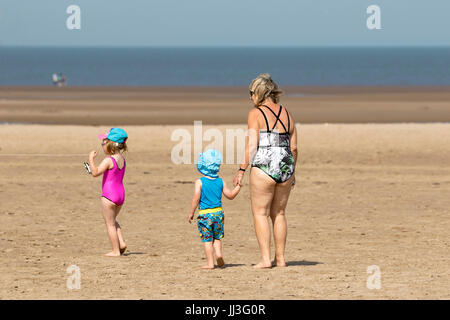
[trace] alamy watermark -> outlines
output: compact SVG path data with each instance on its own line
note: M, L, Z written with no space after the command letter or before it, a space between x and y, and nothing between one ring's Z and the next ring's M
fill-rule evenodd
M189 164L196 163L201 152L208 149L215 149L221 152L223 156L223 164L240 164L244 160L246 140L248 141L249 155L253 154L258 144L257 141L258 131L251 129L245 130L240 128L232 129L225 129L225 134L220 130L216 128L209 128L203 132L203 128L202 121L194 121L193 134L187 129L179 128L173 131L171 135L171 141L179 142L171 149L171 162L177 165L182 164ZM270 145L275 146L279 145L279 134L270 135ZM206 146L203 145L204 141L208 143ZM275 133L278 131L272 130Z
M71 5L66 8L66 13L70 15L66 21L66 25L67 29L72 30L81 30L81 8L77 5ZM369 30L381 29L381 8L377 5L373 4L373 5L368 6L366 10L366 14L370 15L366 21L366 25Z
M368 266L366 272L371 275L367 278L366 285L366 287L370 290L374 290L374 289L378 290L381 289L381 271L379 266L375 265L370 265L372 266Z
M66 283L67 289L72 290L77 290L81 289L81 272L79 267L75 265L71 265L66 269L66 273L70 274L70 275L67 279Z
M367 8L366 13L371 15L366 19L366 25L369 30L373 30L377 29L377 30L381 29L381 10L379 6L377 5L371 5Z
M75 5L71 5L66 9L66 13L71 15L67 18L66 23L66 25L67 29L72 30L80 30L81 28L81 9L79 6Z

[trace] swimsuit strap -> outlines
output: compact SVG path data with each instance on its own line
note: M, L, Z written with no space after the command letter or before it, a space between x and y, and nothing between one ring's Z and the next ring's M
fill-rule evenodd
M117 162L116 161L114 157L112 156L109 157L113 160L113 170L115 166L116 167L118 168Z
M261 108L259 107L256 108L259 109L263 115L266 123L267 131L270 132L267 118L265 114Z
M278 113L278 115L276 115L274 111L267 106L266 105L262 105L271 111L276 118L276 120L273 126L272 130L274 129L278 121L281 123L284 129L284 130L288 132L286 129L285 125L283 123L280 119L279 116L281 115L282 107L280 104L280 109Z
M114 164L115 162L115 166L118 170L122 170L126 165L126 162L124 158L124 164L122 168L119 168L118 164L117 163L117 162L114 157L110 156L111 159L112 157Z
M289 134L290 126L290 116L286 108L285 109L287 115L288 121L288 132Z

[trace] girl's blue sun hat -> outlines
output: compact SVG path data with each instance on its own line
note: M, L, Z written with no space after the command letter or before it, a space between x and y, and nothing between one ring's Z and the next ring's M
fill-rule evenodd
M111 128L111 129L108 133L99 135L98 138L101 140L107 139L113 141L113 142L122 143L126 141L128 137L127 133L122 129L120 128Z
M221 163L222 163L222 157L221 153L217 150L213 149L207 149L204 153L200 153L197 163L197 168L202 175L208 176L213 178L217 178Z

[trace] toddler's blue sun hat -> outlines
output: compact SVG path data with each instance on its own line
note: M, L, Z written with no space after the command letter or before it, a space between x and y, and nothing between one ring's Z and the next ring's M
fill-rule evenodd
M127 133L122 129L120 128L111 128L109 132L108 133L99 135L98 138L102 140L107 139L113 141L113 142L122 143L126 141L128 137Z
M221 163L222 163L222 157L221 153L217 150L213 149L207 149L204 153L200 153L197 163L197 168L202 175L208 176L213 178L217 178Z

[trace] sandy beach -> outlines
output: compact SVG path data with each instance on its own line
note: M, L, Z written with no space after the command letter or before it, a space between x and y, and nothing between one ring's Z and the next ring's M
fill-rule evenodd
M450 173L447 163L450 156L450 128L448 124L308 124L298 126L300 141L300 156L297 172L297 183L287 208L288 228L287 259L288 267L254 271L250 266L258 261L259 253L252 225L247 177L241 194L233 201L224 200L226 218L224 248L226 267L209 272L200 270L204 257L196 227L186 221L194 180L200 176L192 165L175 165L170 162L171 132L180 126L123 126L130 134L125 183L127 198L119 217L130 249L125 257L115 258L102 257L110 249L98 201L102 182L87 175L82 165L90 150L99 148L95 136L109 127L25 125L0 125L0 202L0 237L2 261L0 265L0 299L387 299L448 299L450 282L448 249ZM376 264L381 270L381 290L370 290L366 287L367 267ZM66 284L69 265L79 266L81 273L81 290L68 290ZM225 165L221 171L223 176L230 184L236 165ZM217 126L222 130L244 126Z
M186 222L195 179L200 176L193 165L171 163L171 150L178 143L170 140L173 131L182 128L193 131L192 120L204 120L204 129L217 128L223 133L228 129L245 129L245 116L249 106L240 90L230 88L223 93L232 111L218 114L205 112L219 105L216 89L174 89L165 91L137 89L64 89L60 91L1 87L0 122L27 121L58 124L0 124L0 252L0 299L450 299L449 238L450 219L448 215L450 184L450 125L445 123L389 123L351 124L357 120L364 122L379 122L385 119L403 122L429 118L444 122L450 119L448 104L449 91L405 90L359 93L350 88L344 90L330 89L325 96L283 98L282 103L291 110L296 120L299 137L299 161L296 174L297 182L287 208L288 239L286 256L288 267L254 271L251 266L259 261L259 251L253 229L249 198L248 174L243 189L234 201L224 200L226 219L224 245L225 268L203 272L204 254L196 227ZM119 258L107 258L102 255L111 249L100 210L101 178L94 179L87 174L82 164L91 149L100 150L97 134L107 131L112 124L121 125L130 135L125 181L126 201L119 217L129 249L126 255ZM77 265L81 273L81 290L67 289L67 267ZM367 288L367 267L377 265L381 272L381 289ZM222 176L230 184L237 165L223 165ZM228 121L233 124L214 125L215 121ZM334 122L333 124L308 124L308 122ZM200 100L205 90L212 95ZM79 125L60 125L74 122Z
M190 125L195 120L202 120L204 124L246 124L247 114L251 106L247 87L68 87L64 88L44 87L0 87L0 122L52 124L99 125L156 125L177 124ZM450 98L450 87L283 87L284 93L282 104L294 115L297 122L302 123L390 123L415 122L450 122L450 109L448 105Z

